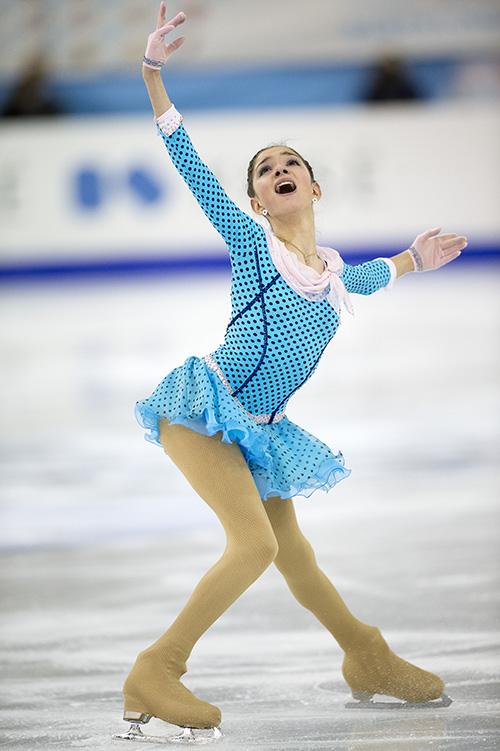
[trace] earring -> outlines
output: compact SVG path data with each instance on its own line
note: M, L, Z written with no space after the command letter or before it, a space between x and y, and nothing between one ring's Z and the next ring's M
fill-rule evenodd
M318 199L315 195L312 200L313 203L315 203L319 200Z
M269 211L265 208L264 208L261 213L265 216L267 216L268 212Z

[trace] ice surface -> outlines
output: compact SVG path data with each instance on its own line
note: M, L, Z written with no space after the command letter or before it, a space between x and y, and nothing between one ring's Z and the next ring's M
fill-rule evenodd
M294 599L276 568L272 565L196 644L184 680L190 689L223 709L224 749L395 751L500 749L500 527L499 523L500 373L500 303L498 270L469 267L403 277L389 294L355 296L356 318L346 317L312 379L290 400L288 416L343 453L354 474L330 492L294 500L298 518L323 568L359 619L379 626L394 650L406 658L441 675L454 702L448 709L392 712L346 710L343 703L350 697L340 672L342 653L330 634ZM222 552L225 537L216 519L161 449L147 443L132 414L135 401L149 394L166 373L191 354L203 355L219 345L229 314L229 278L134 283L28 286L2 290L1 385L3 395L1 449L2 507L1 746L10 749L123 748L111 733L124 731L120 688L137 652L152 641L170 624L200 578ZM150 732L165 732L166 726L156 719L147 726Z

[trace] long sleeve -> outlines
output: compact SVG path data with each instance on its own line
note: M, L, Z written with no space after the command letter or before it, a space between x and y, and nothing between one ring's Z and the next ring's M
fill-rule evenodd
M157 127L175 167L187 184L193 195L211 223L219 233L227 244L231 254L238 256L243 255L253 246L252 239L260 229L260 225L236 205L228 196L213 173L200 158L182 122L182 117L172 105L157 121Z
M350 265L344 262L342 270L339 275L343 282L348 292L356 293L366 295L371 294L382 288L391 289L396 278L397 272L395 264L391 259L381 257L359 264Z

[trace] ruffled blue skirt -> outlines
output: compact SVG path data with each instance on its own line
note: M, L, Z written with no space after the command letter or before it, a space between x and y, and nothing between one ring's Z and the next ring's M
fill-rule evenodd
M351 470L345 467L342 452L335 454L321 441L286 417L274 423L257 423L249 417L231 395L217 374L200 357L190 356L164 378L149 397L136 403L135 414L140 425L149 431L145 435L145 439L160 446L159 433L159 419L165 417L173 424L181 424L203 435L211 436L221 431L223 441L227 443L237 442L246 461L262 500L277 496L287 500L298 495L308 497L316 490L327 492L340 481L351 474Z

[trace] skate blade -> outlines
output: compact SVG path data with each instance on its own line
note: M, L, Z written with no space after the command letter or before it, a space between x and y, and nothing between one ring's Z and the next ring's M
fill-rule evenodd
M368 695L365 696L361 695L357 701L345 703L345 708L354 709L413 709L436 708L448 707L452 704L452 699L444 693L439 699L420 702L409 702L397 700L393 701L373 701L373 695Z
M132 723L130 728L126 733L113 735L113 739L139 742L162 743L168 744L175 743L188 743L201 745L216 742L222 740L223 736L222 731L218 727L203 729L186 727L182 729L180 733L170 736L156 736L144 734L138 723ZM208 731L211 735L203 735L203 733Z

